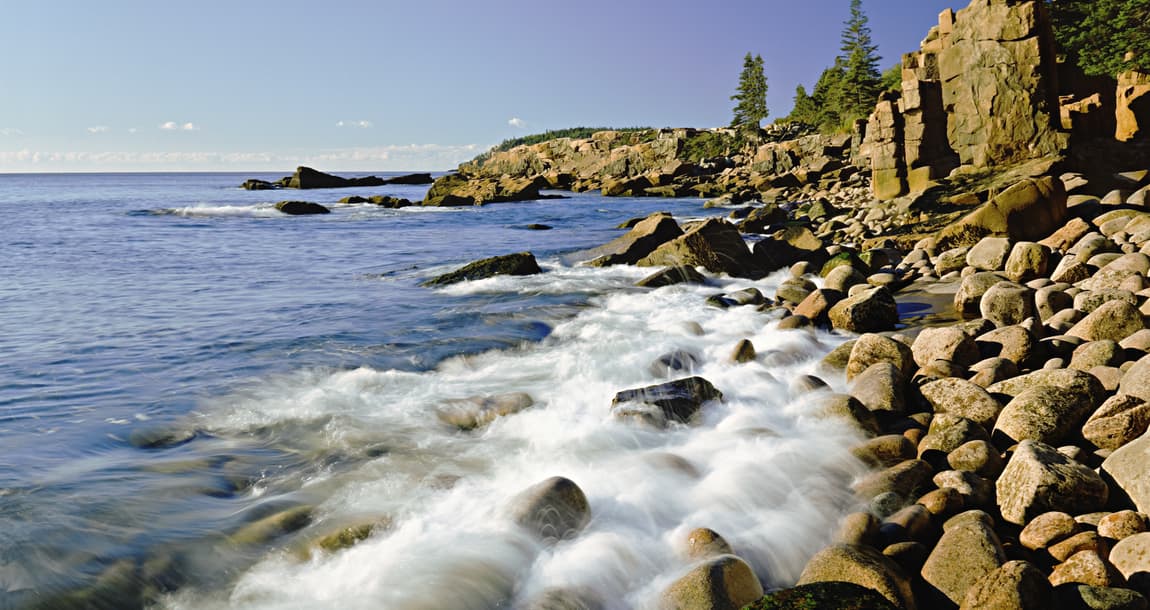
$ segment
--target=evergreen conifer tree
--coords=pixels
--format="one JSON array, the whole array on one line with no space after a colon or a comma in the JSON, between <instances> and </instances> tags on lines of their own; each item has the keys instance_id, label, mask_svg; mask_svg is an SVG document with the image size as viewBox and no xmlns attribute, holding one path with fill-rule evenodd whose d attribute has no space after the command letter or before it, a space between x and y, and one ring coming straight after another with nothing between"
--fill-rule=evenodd
<instances>
[{"instance_id":1,"label":"evergreen conifer tree","mask_svg":"<svg viewBox=\"0 0 1150 610\"><path fill-rule=\"evenodd\" d=\"M881 74L878 67L877 45L873 43L867 17L862 9L861 0L850 0L850 18L845 22L841 37L841 44L843 71L841 83L841 94L840 119L843 123L869 115L881 90Z\"/></svg>"},{"instance_id":2,"label":"evergreen conifer tree","mask_svg":"<svg viewBox=\"0 0 1150 610\"><path fill-rule=\"evenodd\" d=\"M1055 37L1062 53L1089 75L1114 75L1128 69L1150 72L1150 0L1047 0L1053 20ZM1126 60L1126 54L1132 51L1136 53L1131 60Z\"/></svg>"},{"instance_id":3,"label":"evergreen conifer tree","mask_svg":"<svg viewBox=\"0 0 1150 610\"><path fill-rule=\"evenodd\" d=\"M764 70L762 57L758 55L753 56L748 52L744 59L743 69L740 75L737 93L729 98L737 103L734 109L731 127L753 126L757 128L768 115L766 100L767 88L767 81Z\"/></svg>"}]
</instances>

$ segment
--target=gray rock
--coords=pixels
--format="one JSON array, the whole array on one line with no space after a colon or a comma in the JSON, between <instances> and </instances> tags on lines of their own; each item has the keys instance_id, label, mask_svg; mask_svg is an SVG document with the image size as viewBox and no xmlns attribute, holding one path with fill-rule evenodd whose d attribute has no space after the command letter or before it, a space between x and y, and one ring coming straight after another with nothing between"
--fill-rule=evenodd
<instances>
[{"instance_id":1,"label":"gray rock","mask_svg":"<svg viewBox=\"0 0 1150 610\"><path fill-rule=\"evenodd\" d=\"M983 294L979 306L979 311L983 317L993 322L998 326L1007 326L1019 324L1024 320L1034 316L1033 290L1019 284L1002 281L992 286Z\"/></svg>"},{"instance_id":2,"label":"gray rock","mask_svg":"<svg viewBox=\"0 0 1150 610\"><path fill-rule=\"evenodd\" d=\"M1103 463L1101 469L1116 496L1129 500L1138 511L1145 513L1150 512L1150 471L1145 467L1150 461L1150 435L1145 434L1113 452Z\"/></svg>"},{"instance_id":3,"label":"gray rock","mask_svg":"<svg viewBox=\"0 0 1150 610\"><path fill-rule=\"evenodd\" d=\"M578 534L590 520L590 507L584 492L572 481L563 477L552 477L533 486L519 493L511 502L510 511L513 520L517 523L545 541L552 542L569 539Z\"/></svg>"},{"instance_id":4,"label":"gray rock","mask_svg":"<svg viewBox=\"0 0 1150 610\"><path fill-rule=\"evenodd\" d=\"M956 378L947 378L927 383L919 388L923 397L936 413L945 413L969 419L989 430L993 426L1002 408L1000 404L985 390L971 382Z\"/></svg>"},{"instance_id":5,"label":"gray rock","mask_svg":"<svg viewBox=\"0 0 1150 610\"><path fill-rule=\"evenodd\" d=\"M1009 238L1001 237L985 237L969 250L966 257L967 264L981 271L1002 271L1005 267L1006 261L1011 252L1012 244Z\"/></svg>"},{"instance_id":6,"label":"gray rock","mask_svg":"<svg viewBox=\"0 0 1150 610\"><path fill-rule=\"evenodd\" d=\"M1097 406L1089 393L1069 388L1045 386L1024 390L1007 403L997 418L993 432L996 445L1006 447L1024 440L1033 440L1054 445L1059 444L1071 436Z\"/></svg>"},{"instance_id":7,"label":"gray rock","mask_svg":"<svg viewBox=\"0 0 1150 610\"><path fill-rule=\"evenodd\" d=\"M1108 486L1096 472L1066 457L1050 446L1036 441L1024 440L1016 448L996 485L997 501L1003 519L1011 523L1022 525L1039 514L1053 510L1079 514L1102 509L1106 504L1109 493Z\"/></svg>"},{"instance_id":8,"label":"gray rock","mask_svg":"<svg viewBox=\"0 0 1150 610\"><path fill-rule=\"evenodd\" d=\"M977 521L969 521L946 529L922 568L921 575L927 586L927 599L918 600L926 607L954 607L962 603L968 592L981 578L1000 568L1006 561L1005 553L999 540L993 529Z\"/></svg>"},{"instance_id":9,"label":"gray rock","mask_svg":"<svg viewBox=\"0 0 1150 610\"><path fill-rule=\"evenodd\" d=\"M627 405L643 404L657 407L668 421L690 422L705 402L713 400L722 400L723 394L704 378L695 376L637 389L625 390L617 393L612 403L612 410L623 408Z\"/></svg>"}]
</instances>

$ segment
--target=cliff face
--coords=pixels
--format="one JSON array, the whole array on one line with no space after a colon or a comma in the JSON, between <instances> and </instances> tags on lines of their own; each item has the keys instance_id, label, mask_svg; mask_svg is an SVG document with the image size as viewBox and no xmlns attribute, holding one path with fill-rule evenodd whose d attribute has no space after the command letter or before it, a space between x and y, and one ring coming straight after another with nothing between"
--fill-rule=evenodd
<instances>
[{"instance_id":1,"label":"cliff face","mask_svg":"<svg viewBox=\"0 0 1150 610\"><path fill-rule=\"evenodd\" d=\"M980 168L1008 165L1061 152L1068 143L1067 135L1059 130L1056 70L1050 21L1042 4L1032 0L976 0L957 13L944 11L918 51L904 55L901 92L884 95L867 123L859 160L871 166L876 197L886 199L921 190L933 179L943 177L960 165Z\"/></svg>"}]
</instances>

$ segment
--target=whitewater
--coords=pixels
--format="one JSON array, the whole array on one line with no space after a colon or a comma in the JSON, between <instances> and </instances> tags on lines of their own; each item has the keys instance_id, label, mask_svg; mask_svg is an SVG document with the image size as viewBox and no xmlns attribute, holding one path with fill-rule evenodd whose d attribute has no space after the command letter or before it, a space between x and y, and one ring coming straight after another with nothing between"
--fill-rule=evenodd
<instances>
[{"instance_id":1,"label":"whitewater","mask_svg":"<svg viewBox=\"0 0 1150 610\"><path fill-rule=\"evenodd\" d=\"M0 436L6 448L0 475L0 607L50 607L53 601L87 599L109 607L218 608L525 608L557 589L604 609L656 608L662 591L692 565L683 548L689 532L702 526L720 533L769 588L793 584L808 557L830 541L840 517L858 506L848 487L864 470L848 451L861 434L841 421L822 418L820 395L845 389L843 379L819 371L819 359L847 338L826 332L776 330L777 314L752 307L716 308L704 303L709 295L753 287L770 296L787 271L756 281L711 277L705 286L634 287L651 269L580 267L577 252L617 237L617 223L663 209L681 219L702 216L702 200L605 199L596 195L459 210L386 209L334 203L347 194L382 194L419 199L425 186L288 193L244 192L233 174L103 175L0 176L0 203L9 219L0 271ZM699 421L660 428L612 415L614 394L688 375L650 366L665 354L686 351L698 358L690 374L707 378L725 397L704 406ZM592 518L580 535L548 545L517 525L508 510L517 493L551 476L565 476L585 491ZM418 283L476 258L524 250L536 252L543 275L480 280L432 290ZM454 403L513 394L529 397L527 408L464 431L441 416ZM332 206L325 217L285 217L272 207L279 194ZM345 527L359 527L362 539L339 550L317 547L319 537ZM283 513L306 515L295 527L253 536L251 525ZM751 339L759 355L754 362L735 364L729 356L741 339ZM819 374L831 387L812 392L802 376ZM552 231L527 231L532 222L554 226Z\"/></svg>"}]
</instances>

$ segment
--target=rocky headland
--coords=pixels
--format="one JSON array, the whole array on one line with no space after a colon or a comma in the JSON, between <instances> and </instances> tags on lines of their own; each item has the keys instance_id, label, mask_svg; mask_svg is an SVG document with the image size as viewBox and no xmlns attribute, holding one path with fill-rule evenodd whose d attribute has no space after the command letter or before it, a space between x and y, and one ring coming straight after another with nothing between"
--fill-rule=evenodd
<instances>
[{"instance_id":1,"label":"rocky headland","mask_svg":"<svg viewBox=\"0 0 1150 610\"><path fill-rule=\"evenodd\" d=\"M901 87L880 96L870 117L842 135L811 134L794 125L759 129L602 131L586 139L561 138L487 154L436 180L419 206L456 206L539 199L544 191L600 191L606 197L703 197L721 216L684 224L663 213L633 220L618 238L584 254L588 266L628 264L652 268L642 286L705 281L705 273L756 279L788 267L791 275L772 296L752 289L709 297L708 305L776 310L780 329L830 328L853 336L823 360L821 376L846 380L847 394L833 394L817 376L797 381L824 399L826 417L845 418L869 438L852 450L873 472L853 486L865 510L847 516L832 543L810 560L794 589L765 593L755 573L714 530L695 530L685 543L697 565L663 593L667 608L1147 608L1150 591L1150 204L1150 75L1129 73L1112 80L1084 77L1055 57L1050 20L1041 1L973 0L964 10L943 12L918 50L903 56ZM723 390L689 373L691 354L670 354L662 366L684 377L653 387L619 389L612 412L646 426L689 425ZM517 517L528 529L577 537L591 510L576 482L556 477L525 491L517 501ZM499 274L542 273L529 252L479 261L426 283L433 286ZM454 406L448 419L476 427L531 403L512 398ZM925 292L947 295L946 310L917 321L900 314L900 298ZM534 607L596 607L577 593L556 590ZM757 347L747 340L730 347L733 363L755 361Z\"/></svg>"},{"instance_id":2,"label":"rocky headland","mask_svg":"<svg viewBox=\"0 0 1150 610\"><path fill-rule=\"evenodd\" d=\"M1050 22L1040 1L975 0L963 10L943 12L918 51L904 55L901 89L882 94L871 116L846 135L816 135L777 126L753 134L725 129L597 133L589 139L559 139L488 154L437 180L423 205L479 204L533 197L540 189L599 190L606 196L704 197L725 216L682 225L664 213L634 220L618 239L586 253L587 265L647 265L653 272L641 285L704 281L704 272L757 279L784 267L792 272L773 296L749 290L710 297L714 307L756 307L778 311L780 329L829 328L854 335L822 361L822 376L845 376L849 394L832 394L818 377L801 381L825 400L827 417L846 418L870 438L852 450L873 472L853 487L867 509L847 516L831 544L810 560L794 589L765 594L756 576L715 531L697 529L686 542L698 564L663 594L668 608L1147 608L1150 593L1150 242L1150 75L1125 74L1115 81L1080 76L1054 56ZM615 414L655 426L688 422L723 392L700 377L686 376L663 385L619 391ZM950 305L926 322L900 319L900 295L913 291L950 295ZM572 516L569 536L586 520L575 482L565 481L553 504ZM733 363L756 360L754 344L731 345ZM498 273L514 259L480 261L466 270L469 279L482 267ZM672 370L690 355L669 356Z\"/></svg>"}]
</instances>

